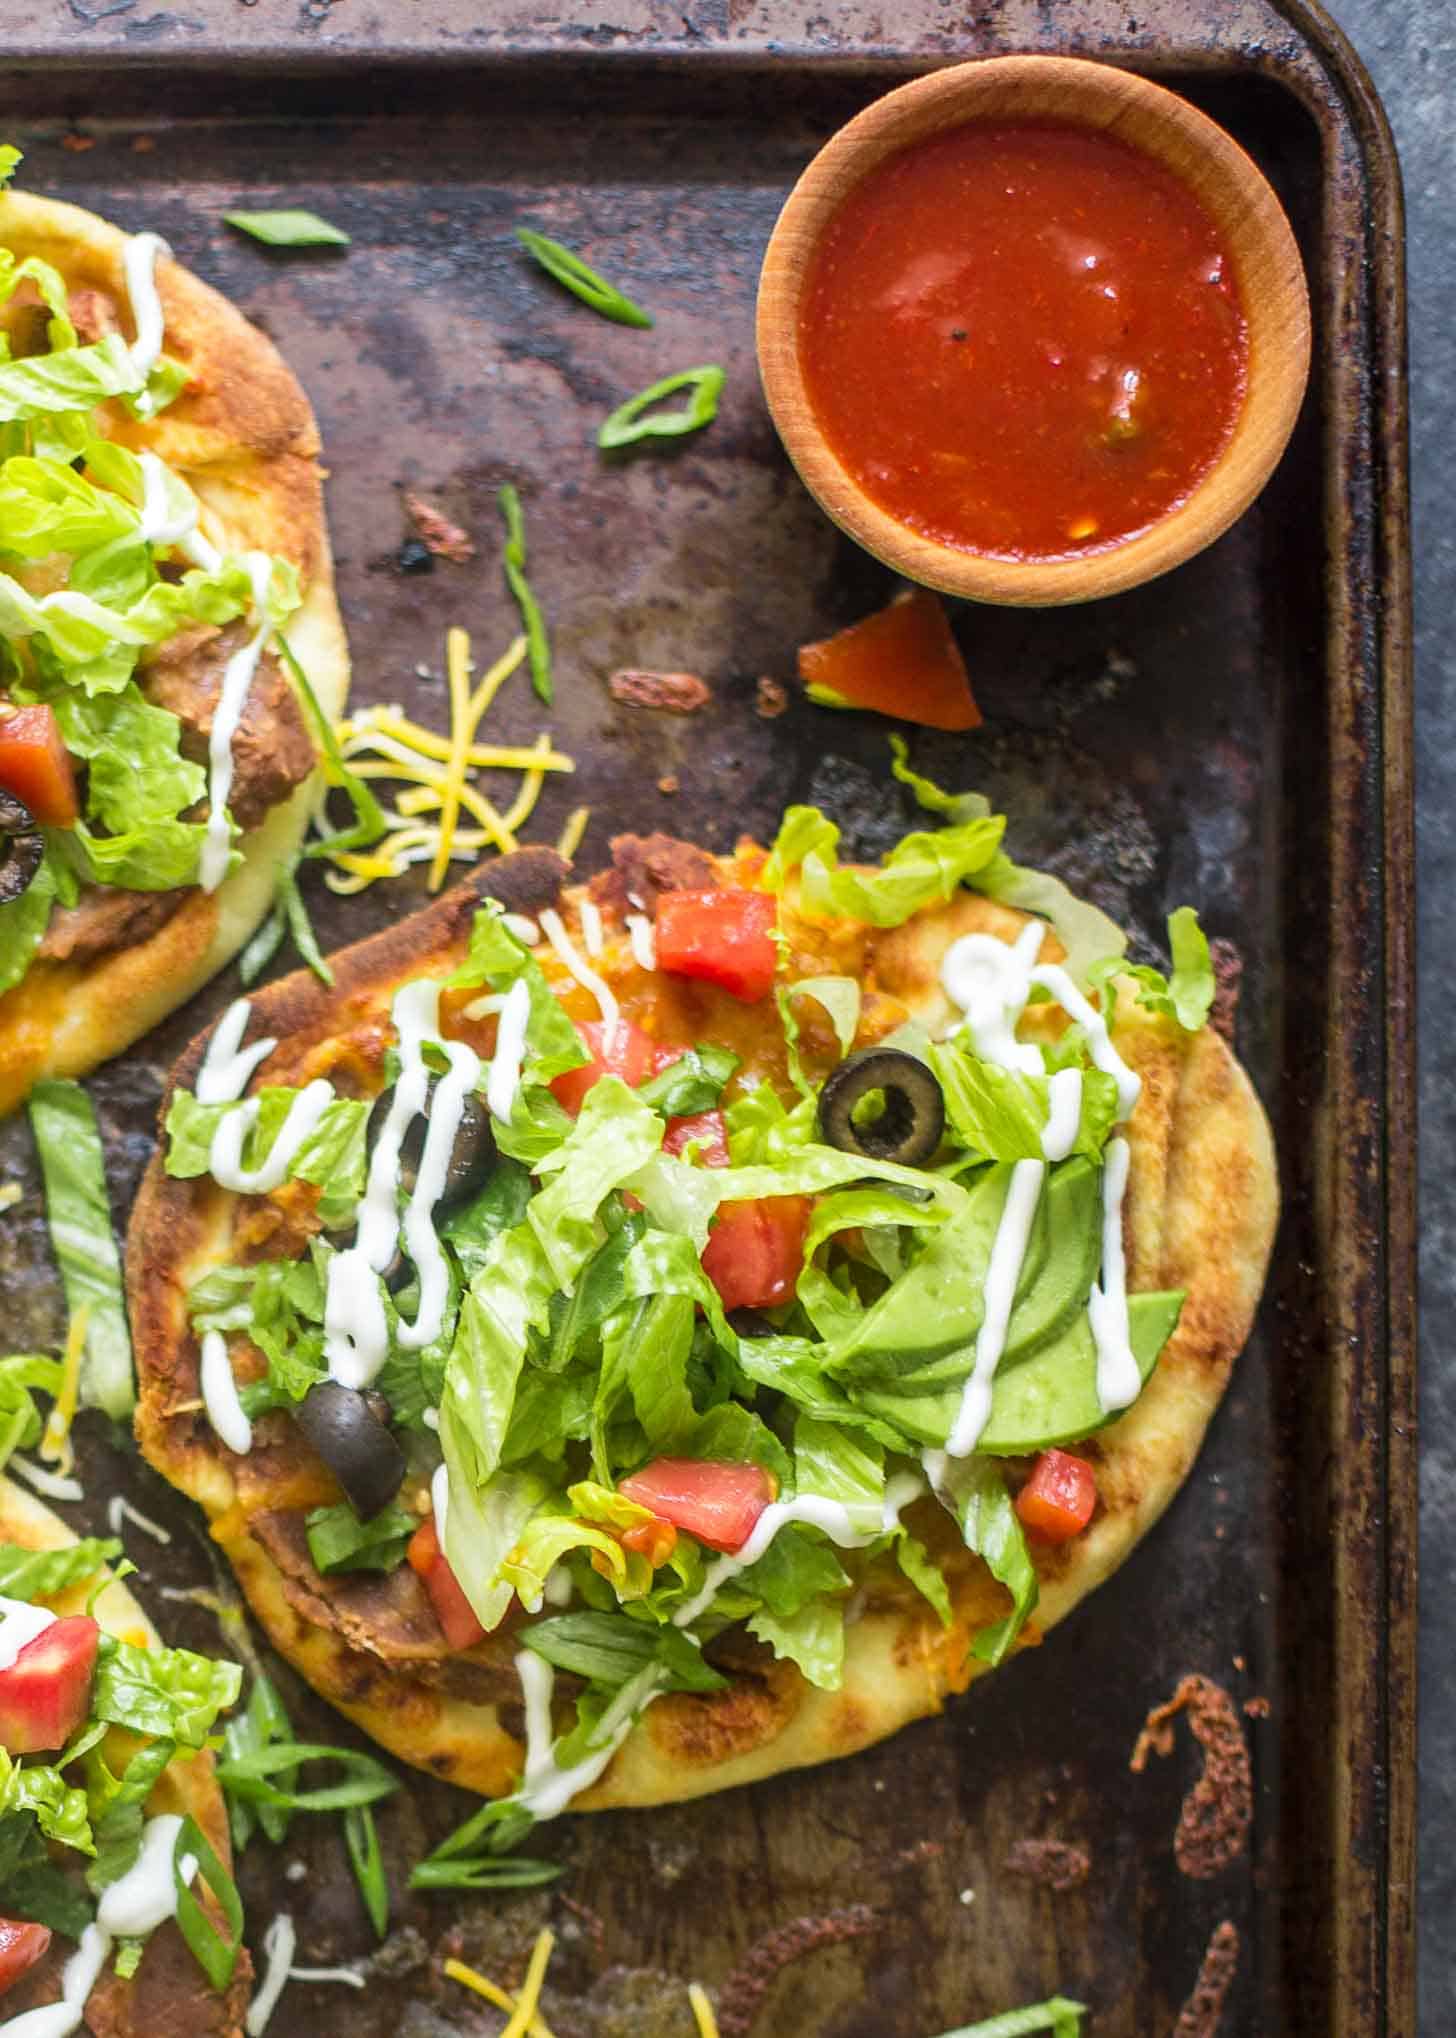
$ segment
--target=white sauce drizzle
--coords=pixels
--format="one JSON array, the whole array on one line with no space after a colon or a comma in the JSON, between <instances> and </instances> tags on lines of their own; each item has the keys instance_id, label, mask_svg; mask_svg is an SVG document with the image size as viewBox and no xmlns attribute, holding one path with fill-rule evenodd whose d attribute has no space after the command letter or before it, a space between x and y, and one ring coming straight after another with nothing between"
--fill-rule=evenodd
<instances>
[{"instance_id":1,"label":"white sauce drizzle","mask_svg":"<svg viewBox=\"0 0 1456 2038\"><path fill-rule=\"evenodd\" d=\"M977 1335L974 1365L944 1449L951 1457L962 1458L971 1454L990 1416L994 1375L1003 1353L1018 1281L1047 1168L1045 1161L1025 1159L1013 1164L1010 1183L993 1244L984 1284L982 1321Z\"/></svg>"},{"instance_id":2,"label":"white sauce drizzle","mask_svg":"<svg viewBox=\"0 0 1456 2038\"><path fill-rule=\"evenodd\" d=\"M657 966L655 946L655 930L652 922L644 914L632 913L626 916L625 925L634 958L640 968L646 971L655 971Z\"/></svg>"},{"instance_id":3,"label":"white sauce drizzle","mask_svg":"<svg viewBox=\"0 0 1456 2038\"><path fill-rule=\"evenodd\" d=\"M204 1333L201 1352L200 1385L205 1409L214 1431L228 1449L239 1455L246 1455L252 1448L253 1434L251 1421L244 1412L233 1373L226 1340L221 1330L212 1329Z\"/></svg>"},{"instance_id":4,"label":"white sauce drizzle","mask_svg":"<svg viewBox=\"0 0 1456 2038\"><path fill-rule=\"evenodd\" d=\"M1131 1346L1126 1289L1126 1271L1122 1232L1122 1210L1130 1166L1130 1147L1126 1138L1116 1137L1107 1144L1103 1176L1103 1233L1101 1282L1092 1289L1088 1302L1089 1318L1097 1353L1097 1393L1100 1406L1106 1412L1127 1408L1141 1391L1141 1374Z\"/></svg>"},{"instance_id":5,"label":"white sauce drizzle","mask_svg":"<svg viewBox=\"0 0 1456 2038\"><path fill-rule=\"evenodd\" d=\"M437 1540L443 1551L449 1505L449 1478L447 1465L443 1462L436 1468L431 1481L431 1504Z\"/></svg>"},{"instance_id":6,"label":"white sauce drizzle","mask_svg":"<svg viewBox=\"0 0 1456 2038\"><path fill-rule=\"evenodd\" d=\"M542 1597L545 1603L555 1608L564 1608L571 1603L574 1592L574 1584L569 1568L563 1563L556 1563L544 1579Z\"/></svg>"},{"instance_id":7,"label":"white sauce drizzle","mask_svg":"<svg viewBox=\"0 0 1456 2038\"><path fill-rule=\"evenodd\" d=\"M1049 1117L1042 1133L1043 1156L1049 1162L1058 1162L1068 1157L1075 1143L1080 1125L1084 1075L1079 1067L1069 1067L1053 1072L1049 1078Z\"/></svg>"},{"instance_id":8,"label":"white sauce drizzle","mask_svg":"<svg viewBox=\"0 0 1456 2038\"><path fill-rule=\"evenodd\" d=\"M265 553L251 552L246 555L254 610L261 618L251 636L229 659L223 674L209 740L209 811L199 864L199 882L205 893L215 891L226 875L231 852L231 825L226 810L234 769L233 743L262 651L274 627L265 611L273 563Z\"/></svg>"},{"instance_id":9,"label":"white sauce drizzle","mask_svg":"<svg viewBox=\"0 0 1456 2038\"><path fill-rule=\"evenodd\" d=\"M1038 1047L1017 1041L1015 1031L1030 993L1034 964L1046 931L1042 922L1030 921L1012 945L987 934L969 934L954 942L942 961L941 980L948 997L964 1012L976 1054L984 1061L1021 1073L1040 1074L1044 1067Z\"/></svg>"},{"instance_id":10,"label":"white sauce drizzle","mask_svg":"<svg viewBox=\"0 0 1456 2038\"><path fill-rule=\"evenodd\" d=\"M85 1499L85 1492L79 1480L58 1474L36 1464L16 1453L7 1461L6 1471L18 1474L35 1490L48 1498L66 1502L79 1502Z\"/></svg>"},{"instance_id":11,"label":"white sauce drizzle","mask_svg":"<svg viewBox=\"0 0 1456 2038\"><path fill-rule=\"evenodd\" d=\"M214 1104L233 1102L241 1096L254 1070L277 1047L276 1039L266 1038L253 1042L245 1049L239 1047L251 1013L248 999L239 998L229 1006L217 1024L197 1076L194 1093L199 1103Z\"/></svg>"},{"instance_id":12,"label":"white sauce drizzle","mask_svg":"<svg viewBox=\"0 0 1456 2038\"><path fill-rule=\"evenodd\" d=\"M81 2026L86 2002L111 1951L111 1940L98 1924L92 1923L85 1928L75 1953L70 1956L63 1971L61 2001L22 2013L0 2024L0 2030L10 2038L70 2038Z\"/></svg>"},{"instance_id":13,"label":"white sauce drizzle","mask_svg":"<svg viewBox=\"0 0 1456 2038\"><path fill-rule=\"evenodd\" d=\"M1032 982L1050 991L1070 1017L1081 1023L1085 1030L1090 1058L1099 1070L1113 1077L1117 1085L1119 1123L1130 1117L1141 1091L1141 1079L1124 1061L1112 1043L1104 1016L1088 1002L1061 965L1043 964L1032 970Z\"/></svg>"},{"instance_id":14,"label":"white sauce drizzle","mask_svg":"<svg viewBox=\"0 0 1456 2038\"><path fill-rule=\"evenodd\" d=\"M487 1081L486 1100L491 1115L504 1123L509 1123L518 1091L526 1044L526 1032L530 1014L530 994L524 979L512 984L503 1004Z\"/></svg>"},{"instance_id":15,"label":"white sauce drizzle","mask_svg":"<svg viewBox=\"0 0 1456 2038\"><path fill-rule=\"evenodd\" d=\"M176 1913L177 1897L174 1858L183 1820L176 1814L162 1814L149 1819L144 1827L139 1855L129 1870L101 1892L96 1922L107 1936L144 1938ZM196 1857L188 1854L176 1864L183 1883L190 1884L198 1869Z\"/></svg>"},{"instance_id":16,"label":"white sauce drizzle","mask_svg":"<svg viewBox=\"0 0 1456 2038\"><path fill-rule=\"evenodd\" d=\"M123 272L136 335L129 350L134 369L143 376L149 375L161 353L164 334L164 313L155 278L155 266L158 255L171 253L168 243L154 232L144 232L129 237L123 252ZM144 415L151 408L143 393L137 400L137 407Z\"/></svg>"},{"instance_id":17,"label":"white sauce drizzle","mask_svg":"<svg viewBox=\"0 0 1456 2038\"><path fill-rule=\"evenodd\" d=\"M764 1509L747 1540L736 1553L721 1555L706 1571L702 1590L673 1614L673 1623L687 1628L709 1606L721 1586L762 1556L780 1529L798 1521L818 1528L841 1548L861 1548L885 1531L890 1496L887 1491L885 1506L861 1529L843 1504L823 1496L803 1495L787 1502L774 1502ZM911 1494L897 1504L907 1506Z\"/></svg>"},{"instance_id":18,"label":"white sauce drizzle","mask_svg":"<svg viewBox=\"0 0 1456 2038\"><path fill-rule=\"evenodd\" d=\"M265 1159L252 1169L244 1169L241 1159L243 1147L261 1112L261 1102L256 1097L227 1111L217 1124L209 1150L208 1170L220 1186L237 1194L269 1194L282 1185L301 1148L314 1133L335 1095L331 1083L318 1077L295 1096Z\"/></svg>"},{"instance_id":19,"label":"white sauce drizzle","mask_svg":"<svg viewBox=\"0 0 1456 2038\"><path fill-rule=\"evenodd\" d=\"M153 453L144 450L138 457L143 479L143 500L137 535L145 542L161 549L178 544L192 532L197 520L198 508L195 498L184 488L182 505L174 513L170 506L169 482L173 477L163 461Z\"/></svg>"},{"instance_id":20,"label":"white sauce drizzle","mask_svg":"<svg viewBox=\"0 0 1456 2038\"><path fill-rule=\"evenodd\" d=\"M355 1244L330 1259L325 1306L325 1355L331 1377L345 1386L363 1388L372 1381L388 1354L389 1334L377 1278L392 1258L402 1230L398 1207L401 1145L411 1124L430 1105L428 1130L414 1188L403 1219L404 1246L417 1271L421 1300L414 1324L399 1323L398 1339L406 1348L419 1349L439 1334L448 1297L448 1271L431 1216L440 1195L466 1095L473 1091L480 1075L480 1060L466 1044L439 1041L439 983L427 980L405 985L396 995L390 1016L399 1036L400 1072L372 1154L365 1196L360 1207ZM439 1043L450 1066L429 1099L429 1074L423 1052L426 1042Z\"/></svg>"},{"instance_id":21,"label":"white sauce drizzle","mask_svg":"<svg viewBox=\"0 0 1456 2038\"><path fill-rule=\"evenodd\" d=\"M889 1533L898 1527L903 1510L928 1491L926 1481L913 1472L903 1471L894 1474L887 1480L882 1515L882 1533Z\"/></svg>"},{"instance_id":22,"label":"white sauce drizzle","mask_svg":"<svg viewBox=\"0 0 1456 2038\"><path fill-rule=\"evenodd\" d=\"M580 903L579 916L584 944L587 954L594 959L601 956L604 944L603 927L600 911L593 901L584 898Z\"/></svg>"},{"instance_id":23,"label":"white sauce drizzle","mask_svg":"<svg viewBox=\"0 0 1456 2038\"><path fill-rule=\"evenodd\" d=\"M11 1669L20 1652L49 1628L57 1618L55 1614L40 1606L0 1596L0 1671Z\"/></svg>"},{"instance_id":24,"label":"white sauce drizzle","mask_svg":"<svg viewBox=\"0 0 1456 2038\"><path fill-rule=\"evenodd\" d=\"M297 1943L296 1929L289 1913L278 1913L267 1928L262 1942L266 1965L263 1977L245 2016L245 2030L250 2038L261 2038L287 1982Z\"/></svg>"},{"instance_id":25,"label":"white sauce drizzle","mask_svg":"<svg viewBox=\"0 0 1456 2038\"><path fill-rule=\"evenodd\" d=\"M536 921L527 915L513 912L507 912L502 915L502 923L511 934L526 947L538 946L542 937L540 928Z\"/></svg>"},{"instance_id":26,"label":"white sauce drizzle","mask_svg":"<svg viewBox=\"0 0 1456 2038\"><path fill-rule=\"evenodd\" d=\"M553 950L575 980L595 998L603 1026L603 1051L609 1051L614 1041L620 1017L617 1000L602 978L586 964L567 934L558 912L548 907L540 913L540 924Z\"/></svg>"},{"instance_id":27,"label":"white sauce drizzle","mask_svg":"<svg viewBox=\"0 0 1456 2038\"><path fill-rule=\"evenodd\" d=\"M540 1822L559 1816L575 1796L597 1780L629 1733L635 1721L659 1691L665 1674L658 1665L649 1665L623 1686L600 1720L596 1741L582 1761L564 1770L556 1764L551 1713L554 1673L552 1666L530 1649L523 1649L514 1658L524 1695L527 1731L527 1752L523 1776L514 1798Z\"/></svg>"}]
</instances>

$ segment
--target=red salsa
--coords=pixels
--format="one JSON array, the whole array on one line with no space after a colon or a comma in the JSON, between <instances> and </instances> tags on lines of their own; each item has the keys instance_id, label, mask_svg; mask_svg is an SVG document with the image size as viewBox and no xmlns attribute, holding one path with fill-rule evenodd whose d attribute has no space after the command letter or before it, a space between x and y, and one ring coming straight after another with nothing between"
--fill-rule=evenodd
<instances>
[{"instance_id":1,"label":"red salsa","mask_svg":"<svg viewBox=\"0 0 1456 2038\"><path fill-rule=\"evenodd\" d=\"M1152 525L1187 498L1230 440L1246 388L1247 330L1223 237L1193 191L1149 156L1112 136L1067 124L977 122L913 145L870 172L829 222L811 266L801 312L800 353L809 401L835 455L880 509L922 535L971 553L1049 560L1099 550Z\"/></svg>"}]
</instances>

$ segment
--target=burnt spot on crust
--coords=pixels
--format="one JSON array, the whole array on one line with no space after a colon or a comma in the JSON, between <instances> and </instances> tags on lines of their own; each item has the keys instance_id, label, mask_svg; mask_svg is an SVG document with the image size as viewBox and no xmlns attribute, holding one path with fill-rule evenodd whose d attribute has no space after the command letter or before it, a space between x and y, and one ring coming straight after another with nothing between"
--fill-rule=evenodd
<instances>
[{"instance_id":1,"label":"burnt spot on crust","mask_svg":"<svg viewBox=\"0 0 1456 2038\"><path fill-rule=\"evenodd\" d=\"M1214 2038L1220 2026L1225 2000L1237 1971L1240 1943L1236 1926L1225 1920L1213 1932L1204 1954L1195 1988L1181 2009L1172 2038Z\"/></svg>"},{"instance_id":2,"label":"burnt spot on crust","mask_svg":"<svg viewBox=\"0 0 1456 2038\"><path fill-rule=\"evenodd\" d=\"M818 1916L798 1919L764 1937L733 1970L719 1992L716 2016L721 2038L746 2038L757 2016L763 1998L771 1982L786 1965L823 1946L840 1944L881 1929L887 1920L867 1905L856 1904Z\"/></svg>"},{"instance_id":3,"label":"burnt spot on crust","mask_svg":"<svg viewBox=\"0 0 1456 2038\"><path fill-rule=\"evenodd\" d=\"M1149 1713L1128 1765L1134 1773L1142 1773L1151 1754L1170 1756L1174 1743L1174 1719L1185 1710L1194 1736L1204 1751L1204 1770L1183 1802L1174 1842L1174 1855L1180 1871L1194 1879L1209 1879L1233 1863L1246 1846L1252 1818L1252 1786L1250 1756L1242 1722L1233 1700L1223 1688L1205 1676L1194 1673L1181 1680L1172 1698Z\"/></svg>"},{"instance_id":4,"label":"burnt spot on crust","mask_svg":"<svg viewBox=\"0 0 1456 2038\"><path fill-rule=\"evenodd\" d=\"M658 1700L644 1716L643 1724L667 1762L689 1769L716 1768L779 1737L799 1708L806 1686L795 1664L774 1662L754 1674L735 1669L735 1680L728 1689L708 1694L674 1693Z\"/></svg>"},{"instance_id":5,"label":"burnt spot on crust","mask_svg":"<svg viewBox=\"0 0 1456 2038\"><path fill-rule=\"evenodd\" d=\"M1006 1866L1010 1872L1031 1880L1052 1891L1065 1892L1084 1883L1088 1878L1091 1866L1090 1855L1086 1849L1055 1837L1036 1838L1026 1837L1014 1842L1007 1855Z\"/></svg>"},{"instance_id":6,"label":"burnt spot on crust","mask_svg":"<svg viewBox=\"0 0 1456 2038\"><path fill-rule=\"evenodd\" d=\"M665 833L655 833L645 836L625 834L611 839L612 869L594 876L588 885L589 897L597 904L623 915L632 911L654 914L658 898L666 891L716 889L720 881L714 859L698 847Z\"/></svg>"}]
</instances>

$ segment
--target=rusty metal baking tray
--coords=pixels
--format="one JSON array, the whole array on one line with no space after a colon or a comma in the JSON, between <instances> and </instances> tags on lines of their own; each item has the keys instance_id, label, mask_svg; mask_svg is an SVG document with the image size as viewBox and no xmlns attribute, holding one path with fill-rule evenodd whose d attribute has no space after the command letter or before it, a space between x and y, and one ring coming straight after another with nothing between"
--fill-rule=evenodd
<instances>
[{"instance_id":1,"label":"rusty metal baking tray","mask_svg":"<svg viewBox=\"0 0 1456 2038\"><path fill-rule=\"evenodd\" d=\"M1101 605L1048 613L964 610L957 620L987 724L970 738L920 738L921 767L1007 805L1019 855L1050 860L1146 936L1185 897L1243 954L1240 1044L1275 1118L1287 1205L1266 1305L1195 1474L1156 1534L1067 1626L944 1714L862 1757L680 1809L561 1823L546 1842L571 1868L559 1891L458 1903L395 1892L399 1930L370 1966L368 1992L294 1986L272 2028L362 2038L495 2031L500 2018L439 1976L447 1948L511 1979L543 1917L561 1934L546 2003L562 2038L687 2038L686 1978L720 1984L767 1932L860 1904L874 1914L866 1937L830 1930L766 1986L754 2029L799 2038L917 2038L1060 1987L1094 2006L1097 2038L1171 2033L1213 1927L1232 1920L1242 1948L1221 2031L1370 2038L1411 2032L1413 1385L1410 744L1400 189L1391 141L1368 82L1333 25L1302 0L1146 0L813 8L798 0L671 9L633 0L608 24L547 27L447 0L366 14L312 0L292 20L214 0L182 14L18 1L0 27L0 112L36 186L162 233L276 337L319 409L357 700L397 699L440 717L442 631L458 620L493 645L512 627L500 576L494 490L518 483L558 651L559 730L582 772L542 810L553 833L570 800L591 801L590 861L616 826L672 826L722 845L805 794L832 803L871 850L903 824L885 788L885 725L797 706L776 722L753 712L758 676L791 677L793 647L883 600L887 580L812 508L776 446L754 375L751 311L761 247L793 177L834 124L925 66L1024 47L1085 53L1152 71L1224 121L1266 168L1294 219L1314 290L1319 366L1292 448L1264 499L1213 550L1164 581ZM1193 1669L1249 1700L1257 1807L1248 1857L1208 1883L1177 1874L1170 1845L1192 1754L1133 1778L1127 1760L1144 1712ZM243 1885L258 1925L285 1899L316 1963L370 1953L337 1831L321 1821L247 1857ZM659 372L708 358L729 370L718 424L667 454L609 467L592 450L589 422ZM237 987L231 972L91 1085L107 1128L119 1218L145 1160L163 1067ZM55 1337L60 1324L24 1127L0 1128L0 1165L27 1193L0 1223L0 1302L8 1336ZM211 1581L206 1545L184 1509L97 1427L84 1440L91 1493L123 1489L181 1533L142 1588L171 1629L216 1642L205 1613L156 1600L159 1585ZM519 220L588 248L659 316L648 336L596 322L542 283L510 242ZM353 234L346 256L273 254L225 230L228 205L309 203ZM401 484L421 486L477 535L476 561L400 577ZM604 680L618 666L689 668L712 682L712 708L687 720L616 707ZM382 1819L396 1866L463 1814L455 1793L413 1778ZM1091 1879L1059 1894L1006 1870L1015 1839L1058 1835L1091 1853ZM400 902L316 900L330 942L358 935ZM502 719L521 738L539 726L523 688ZM298 1717L325 1739L341 1724L299 1696Z\"/></svg>"}]
</instances>

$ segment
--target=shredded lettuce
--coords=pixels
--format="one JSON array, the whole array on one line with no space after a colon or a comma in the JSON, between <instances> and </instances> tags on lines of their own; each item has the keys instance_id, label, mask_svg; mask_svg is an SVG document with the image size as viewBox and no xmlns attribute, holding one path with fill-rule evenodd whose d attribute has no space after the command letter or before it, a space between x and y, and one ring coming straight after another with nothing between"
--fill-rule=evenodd
<instances>
[{"instance_id":1,"label":"shredded lettuce","mask_svg":"<svg viewBox=\"0 0 1456 2038\"><path fill-rule=\"evenodd\" d=\"M365 1135L371 1105L363 1099L335 1097L327 1104L315 1128L302 1143L287 1170L286 1179L306 1181L321 1188L317 1214L326 1228L348 1221L362 1194L367 1162ZM224 1119L258 1104L257 1119L243 1143L242 1165L249 1170L263 1165L299 1092L288 1086L267 1086L258 1092L255 1100L213 1105L200 1103L192 1092L175 1091L166 1117L168 1175L191 1179L210 1172L210 1151L217 1129Z\"/></svg>"},{"instance_id":2,"label":"shredded lettuce","mask_svg":"<svg viewBox=\"0 0 1456 2038\"><path fill-rule=\"evenodd\" d=\"M555 1076L590 1059L577 1030L556 997L537 959L506 927L501 909L488 907L476 914L466 959L447 981L452 989L486 984L492 992L505 992L518 980L524 980L531 1001L527 1029L528 1053L522 1071L524 1084L545 1085Z\"/></svg>"},{"instance_id":3,"label":"shredded lettuce","mask_svg":"<svg viewBox=\"0 0 1456 2038\"><path fill-rule=\"evenodd\" d=\"M1205 1026L1217 989L1209 946L1194 908L1183 906L1170 913L1167 923L1172 963L1170 977L1150 966L1130 964L1116 956L1103 957L1089 972L1091 983L1101 992L1110 1023L1116 1012L1117 978L1130 978L1138 985L1137 1004L1174 1021L1186 1032L1195 1033Z\"/></svg>"},{"instance_id":4,"label":"shredded lettuce","mask_svg":"<svg viewBox=\"0 0 1456 2038\"><path fill-rule=\"evenodd\" d=\"M928 1044L928 1061L942 1087L950 1133L957 1143L981 1160L1006 1161L1043 1156L1042 1137L1050 1116L1049 1078L1020 1073L980 1059L957 1040ZM1083 1069L1080 1119L1072 1151L1097 1157L1119 1117L1116 1080L1096 1069Z\"/></svg>"},{"instance_id":5,"label":"shredded lettuce","mask_svg":"<svg viewBox=\"0 0 1456 2038\"><path fill-rule=\"evenodd\" d=\"M996 855L1005 825L1003 817L988 815L934 832L914 832L901 839L879 869L841 868L838 859L839 827L816 808L800 806L789 808L758 880L761 888L781 893L798 871L797 906L808 917L847 916L880 927L898 927L926 906L947 901L959 885L985 869Z\"/></svg>"},{"instance_id":6,"label":"shredded lettuce","mask_svg":"<svg viewBox=\"0 0 1456 2038\"><path fill-rule=\"evenodd\" d=\"M72 1585L89 1578L124 1554L120 1540L86 1538L58 1549L34 1550L10 1543L0 1543L0 1595L27 1602L54 1597Z\"/></svg>"},{"instance_id":7,"label":"shredded lettuce","mask_svg":"<svg viewBox=\"0 0 1456 2038\"><path fill-rule=\"evenodd\" d=\"M113 1233L100 1134L90 1097L78 1083L50 1079L35 1086L27 1108L45 1185L48 1225L70 1313L87 1308L85 1353L80 1376L80 1400L119 1419L129 1415L134 1405L132 1354L122 1283L120 1258Z\"/></svg>"},{"instance_id":8,"label":"shredded lettuce","mask_svg":"<svg viewBox=\"0 0 1456 2038\"><path fill-rule=\"evenodd\" d=\"M43 1836L88 1854L94 1851L86 1790L67 1783L58 1765L30 1762L23 1766L0 1747L0 1821L15 1813L32 1813Z\"/></svg>"},{"instance_id":9,"label":"shredded lettuce","mask_svg":"<svg viewBox=\"0 0 1456 2038\"><path fill-rule=\"evenodd\" d=\"M188 1748L201 1748L219 1715L236 1701L241 1685L241 1668L234 1663L208 1658L184 1649L143 1648L103 1635L92 1701L94 1717L145 1735L166 1738Z\"/></svg>"},{"instance_id":10,"label":"shredded lettuce","mask_svg":"<svg viewBox=\"0 0 1456 2038\"><path fill-rule=\"evenodd\" d=\"M389 1507L365 1522L347 1502L312 1509L305 1518L309 1552L316 1569L324 1575L353 1571L392 1571L404 1558L409 1541L419 1525L418 1518L398 1507Z\"/></svg>"},{"instance_id":11,"label":"shredded lettuce","mask_svg":"<svg viewBox=\"0 0 1456 2038\"><path fill-rule=\"evenodd\" d=\"M1011 1594L1012 1610L1003 1620L979 1632L973 1643L974 1654L994 1667L1002 1661L1038 1603L1039 1585L1027 1540L1000 1467L994 1461L974 1454L964 1459L945 1458L939 1489L943 1500L955 1515L967 1547L981 1556L994 1576Z\"/></svg>"},{"instance_id":12,"label":"shredded lettuce","mask_svg":"<svg viewBox=\"0 0 1456 2038\"><path fill-rule=\"evenodd\" d=\"M0 1468L19 1449L27 1449L39 1442L44 1421L33 1397L37 1389L54 1398L61 1390L64 1368L60 1361L39 1353L0 1356Z\"/></svg>"}]
</instances>

